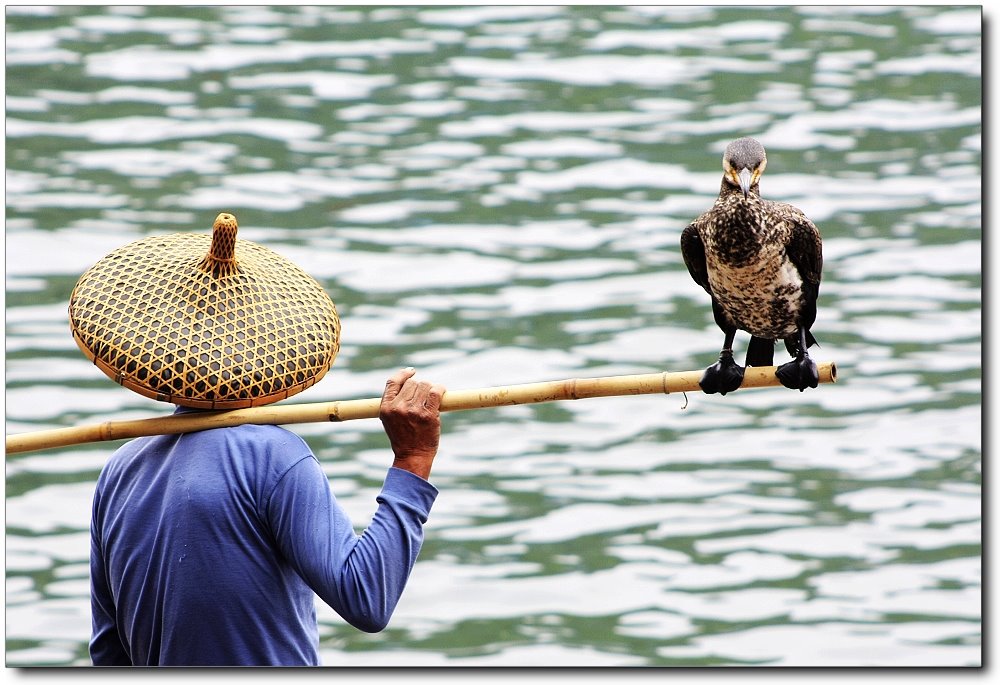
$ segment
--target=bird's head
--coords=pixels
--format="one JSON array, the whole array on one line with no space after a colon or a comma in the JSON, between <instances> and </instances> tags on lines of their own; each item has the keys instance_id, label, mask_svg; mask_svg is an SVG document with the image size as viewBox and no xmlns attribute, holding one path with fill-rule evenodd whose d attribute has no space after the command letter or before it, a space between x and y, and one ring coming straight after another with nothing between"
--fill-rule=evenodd
<instances>
[{"instance_id":1,"label":"bird's head","mask_svg":"<svg viewBox=\"0 0 1000 685\"><path fill-rule=\"evenodd\" d=\"M757 184L765 169L767 162L766 153L763 145L753 138L745 137L731 142L727 147L723 156L724 181L729 184L742 190L744 197L748 196L751 189Z\"/></svg>"}]
</instances>

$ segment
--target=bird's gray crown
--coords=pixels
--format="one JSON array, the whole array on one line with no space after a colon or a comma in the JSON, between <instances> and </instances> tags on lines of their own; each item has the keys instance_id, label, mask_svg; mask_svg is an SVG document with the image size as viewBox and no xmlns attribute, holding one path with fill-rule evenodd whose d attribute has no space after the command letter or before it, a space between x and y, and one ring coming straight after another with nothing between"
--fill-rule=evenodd
<instances>
[{"instance_id":1,"label":"bird's gray crown","mask_svg":"<svg viewBox=\"0 0 1000 685\"><path fill-rule=\"evenodd\" d=\"M728 145L723 157L723 169L731 168L738 170L745 169L754 170L766 161L766 153L762 144L753 138L743 137L732 142Z\"/></svg>"}]
</instances>

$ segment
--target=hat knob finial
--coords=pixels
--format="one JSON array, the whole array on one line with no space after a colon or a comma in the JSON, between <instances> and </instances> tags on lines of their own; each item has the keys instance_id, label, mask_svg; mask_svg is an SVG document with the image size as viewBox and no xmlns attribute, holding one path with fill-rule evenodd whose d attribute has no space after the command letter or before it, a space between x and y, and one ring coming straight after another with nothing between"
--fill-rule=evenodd
<instances>
[{"instance_id":1,"label":"hat knob finial","mask_svg":"<svg viewBox=\"0 0 1000 685\"><path fill-rule=\"evenodd\" d=\"M218 215L214 221L211 245L208 253L201 263L203 268L211 272L228 271L236 266L235 248L238 229L236 217L232 214L224 212Z\"/></svg>"}]
</instances>

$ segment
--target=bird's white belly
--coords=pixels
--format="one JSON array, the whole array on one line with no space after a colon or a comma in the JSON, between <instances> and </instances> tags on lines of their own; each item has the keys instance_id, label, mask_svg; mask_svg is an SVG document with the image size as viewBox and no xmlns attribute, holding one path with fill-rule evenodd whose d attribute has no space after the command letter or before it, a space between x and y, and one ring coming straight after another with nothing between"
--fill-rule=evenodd
<instances>
[{"instance_id":1,"label":"bird's white belly","mask_svg":"<svg viewBox=\"0 0 1000 685\"><path fill-rule=\"evenodd\" d=\"M720 262L708 264L708 277L713 294L732 321L739 328L759 337L771 339L780 339L796 334L799 314L802 306L802 280L797 269L784 254L777 253L767 258L763 258L747 266L737 267Z\"/></svg>"}]
</instances>

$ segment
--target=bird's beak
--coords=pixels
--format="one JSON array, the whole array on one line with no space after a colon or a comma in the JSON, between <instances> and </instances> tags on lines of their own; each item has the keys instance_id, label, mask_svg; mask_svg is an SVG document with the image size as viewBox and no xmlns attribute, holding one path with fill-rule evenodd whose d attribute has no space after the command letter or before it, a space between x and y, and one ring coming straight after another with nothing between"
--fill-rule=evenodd
<instances>
[{"instance_id":1,"label":"bird's beak","mask_svg":"<svg viewBox=\"0 0 1000 685\"><path fill-rule=\"evenodd\" d=\"M752 184L752 175L750 169L744 168L738 173L739 183L745 198L747 198Z\"/></svg>"}]
</instances>

